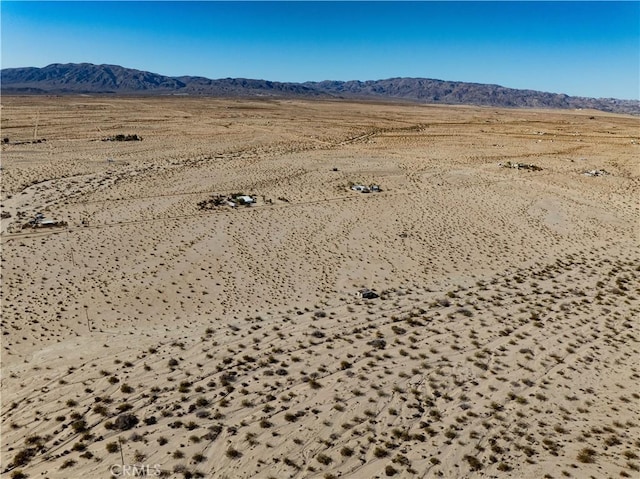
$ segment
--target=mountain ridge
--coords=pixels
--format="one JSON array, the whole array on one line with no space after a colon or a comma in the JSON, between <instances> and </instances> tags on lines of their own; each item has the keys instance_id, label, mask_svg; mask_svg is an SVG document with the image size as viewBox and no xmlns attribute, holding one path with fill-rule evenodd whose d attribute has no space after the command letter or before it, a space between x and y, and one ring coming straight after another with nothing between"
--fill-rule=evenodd
<instances>
[{"instance_id":1,"label":"mountain ridge","mask_svg":"<svg viewBox=\"0 0 640 479\"><path fill-rule=\"evenodd\" d=\"M345 81L330 80L298 83L241 78L229 78L211 79L199 76L182 76L172 77L117 65L84 63L55 63L42 68L34 67L8 68L0 70L0 89L2 94L105 94L128 95L180 95L234 97L288 97L373 100L391 100L435 104L468 105L519 108L594 109L608 112L640 115L640 101L609 98L589 98L525 89L515 89L492 84L451 81L423 78L396 77L387 79L361 81L357 80Z\"/></svg>"}]
</instances>

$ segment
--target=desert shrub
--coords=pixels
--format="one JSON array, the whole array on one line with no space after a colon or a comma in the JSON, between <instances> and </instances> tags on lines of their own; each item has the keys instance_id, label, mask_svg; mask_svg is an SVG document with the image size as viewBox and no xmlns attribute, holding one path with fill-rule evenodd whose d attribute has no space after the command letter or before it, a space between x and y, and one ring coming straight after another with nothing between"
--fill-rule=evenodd
<instances>
[{"instance_id":1,"label":"desert shrub","mask_svg":"<svg viewBox=\"0 0 640 479\"><path fill-rule=\"evenodd\" d=\"M260 427L263 428L269 428L273 425L268 419L264 418L262 418L259 423Z\"/></svg>"},{"instance_id":2,"label":"desert shrub","mask_svg":"<svg viewBox=\"0 0 640 479\"><path fill-rule=\"evenodd\" d=\"M345 457L351 457L353 454L353 449L347 446L345 446L340 450L340 454Z\"/></svg>"},{"instance_id":3,"label":"desert shrub","mask_svg":"<svg viewBox=\"0 0 640 479\"><path fill-rule=\"evenodd\" d=\"M454 431L456 430L450 429L445 432L445 437L447 437L449 439L453 439L457 437L458 436L457 432Z\"/></svg>"},{"instance_id":4,"label":"desert shrub","mask_svg":"<svg viewBox=\"0 0 640 479\"><path fill-rule=\"evenodd\" d=\"M157 419L155 416L152 416L148 417L143 420L146 425L153 425L157 423Z\"/></svg>"},{"instance_id":5,"label":"desert shrub","mask_svg":"<svg viewBox=\"0 0 640 479\"><path fill-rule=\"evenodd\" d=\"M78 442L74 444L72 448L73 451L81 451L79 452L86 450L86 446L87 447L84 443L80 442Z\"/></svg>"},{"instance_id":6,"label":"desert shrub","mask_svg":"<svg viewBox=\"0 0 640 479\"><path fill-rule=\"evenodd\" d=\"M120 388L121 392L125 393L126 394L132 393L134 390L131 386L125 383L123 384L122 384Z\"/></svg>"},{"instance_id":7,"label":"desert shrub","mask_svg":"<svg viewBox=\"0 0 640 479\"><path fill-rule=\"evenodd\" d=\"M236 459L242 456L242 453L233 447L231 447L233 446L229 447L225 453L227 457L232 459Z\"/></svg>"},{"instance_id":8,"label":"desert shrub","mask_svg":"<svg viewBox=\"0 0 640 479\"><path fill-rule=\"evenodd\" d=\"M442 299L437 299L435 302L435 306L447 307L451 304L449 300L445 298L440 298Z\"/></svg>"},{"instance_id":9,"label":"desert shrub","mask_svg":"<svg viewBox=\"0 0 640 479\"><path fill-rule=\"evenodd\" d=\"M309 386L313 389L318 389L322 388L322 386L320 382L313 378L308 381Z\"/></svg>"},{"instance_id":10,"label":"desert shrub","mask_svg":"<svg viewBox=\"0 0 640 479\"><path fill-rule=\"evenodd\" d=\"M284 419L289 422L293 422L297 421L298 418L297 415L291 413L287 413L284 415Z\"/></svg>"},{"instance_id":11,"label":"desert shrub","mask_svg":"<svg viewBox=\"0 0 640 479\"><path fill-rule=\"evenodd\" d=\"M191 421L185 425L185 428L190 431L191 431L199 427L197 423L195 421Z\"/></svg>"},{"instance_id":12,"label":"desert shrub","mask_svg":"<svg viewBox=\"0 0 640 479\"><path fill-rule=\"evenodd\" d=\"M44 442L44 438L38 435L32 435L25 438L25 444L30 445L40 445Z\"/></svg>"},{"instance_id":13,"label":"desert shrub","mask_svg":"<svg viewBox=\"0 0 640 479\"><path fill-rule=\"evenodd\" d=\"M222 431L222 426L220 425L212 425L214 426L209 426L208 431L203 437L205 439L211 441L215 440L219 435Z\"/></svg>"},{"instance_id":14,"label":"desert shrub","mask_svg":"<svg viewBox=\"0 0 640 479\"><path fill-rule=\"evenodd\" d=\"M469 464L470 468L474 471L478 471L478 470L482 469L483 465L481 461L476 458L476 457L468 455L465 455L464 458Z\"/></svg>"},{"instance_id":15,"label":"desert shrub","mask_svg":"<svg viewBox=\"0 0 640 479\"><path fill-rule=\"evenodd\" d=\"M638 459L638 455L634 452L631 450L627 450L622 453L626 458L631 459Z\"/></svg>"},{"instance_id":16,"label":"desert shrub","mask_svg":"<svg viewBox=\"0 0 640 479\"><path fill-rule=\"evenodd\" d=\"M15 467L26 465L33 457L37 452L36 448L25 448L20 451L15 455L11 464Z\"/></svg>"},{"instance_id":17,"label":"desert shrub","mask_svg":"<svg viewBox=\"0 0 640 479\"><path fill-rule=\"evenodd\" d=\"M93 410L94 412L103 416L109 415L108 414L108 408L105 406L101 404L98 404L94 406Z\"/></svg>"},{"instance_id":18,"label":"desert shrub","mask_svg":"<svg viewBox=\"0 0 640 479\"><path fill-rule=\"evenodd\" d=\"M405 466L409 466L410 464L410 460L405 456L401 454L398 454L392 461L393 463L397 463Z\"/></svg>"},{"instance_id":19,"label":"desert shrub","mask_svg":"<svg viewBox=\"0 0 640 479\"><path fill-rule=\"evenodd\" d=\"M142 141L142 137L141 137L136 134L117 134L106 138L102 140L105 141Z\"/></svg>"},{"instance_id":20,"label":"desert shrub","mask_svg":"<svg viewBox=\"0 0 640 479\"><path fill-rule=\"evenodd\" d=\"M120 414L116 419L114 424L117 429L123 430L127 430L132 428L137 425L139 421L137 417L133 414Z\"/></svg>"},{"instance_id":21,"label":"desert shrub","mask_svg":"<svg viewBox=\"0 0 640 479\"><path fill-rule=\"evenodd\" d=\"M397 325L393 325L392 328L391 328L394 333L398 335L402 335L406 333L407 331L406 329L401 327Z\"/></svg>"},{"instance_id":22,"label":"desert shrub","mask_svg":"<svg viewBox=\"0 0 640 479\"><path fill-rule=\"evenodd\" d=\"M173 452L172 457L175 459L179 459L184 458L184 452L180 451L181 450L177 450Z\"/></svg>"},{"instance_id":23,"label":"desert shrub","mask_svg":"<svg viewBox=\"0 0 640 479\"><path fill-rule=\"evenodd\" d=\"M222 386L226 386L230 385L231 382L235 381L237 377L237 373L236 373L232 371L228 371L230 372L226 372L221 375L220 380Z\"/></svg>"},{"instance_id":24,"label":"desert shrub","mask_svg":"<svg viewBox=\"0 0 640 479\"><path fill-rule=\"evenodd\" d=\"M321 453L316 456L316 460L322 464L324 465L328 465L332 462L332 458L329 456L323 453Z\"/></svg>"},{"instance_id":25,"label":"desert shrub","mask_svg":"<svg viewBox=\"0 0 640 479\"><path fill-rule=\"evenodd\" d=\"M76 464L76 461L72 459L66 459L60 467L60 469L65 469L71 467Z\"/></svg>"},{"instance_id":26,"label":"desert shrub","mask_svg":"<svg viewBox=\"0 0 640 479\"><path fill-rule=\"evenodd\" d=\"M106 444L106 448L107 452L111 453L115 453L119 451L119 446L117 442L110 442Z\"/></svg>"},{"instance_id":27,"label":"desert shrub","mask_svg":"<svg viewBox=\"0 0 640 479\"><path fill-rule=\"evenodd\" d=\"M384 339L378 338L368 342L367 344L377 349L383 349L385 348L387 343Z\"/></svg>"},{"instance_id":28,"label":"desert shrub","mask_svg":"<svg viewBox=\"0 0 640 479\"><path fill-rule=\"evenodd\" d=\"M593 463L595 462L595 458L596 452L594 449L586 447L587 448L584 448L579 452L577 456L577 460L582 463Z\"/></svg>"},{"instance_id":29,"label":"desert shrub","mask_svg":"<svg viewBox=\"0 0 640 479\"><path fill-rule=\"evenodd\" d=\"M374 449L373 453L375 457L380 458L386 457L389 454L387 450L384 448L378 446Z\"/></svg>"},{"instance_id":30,"label":"desert shrub","mask_svg":"<svg viewBox=\"0 0 640 479\"><path fill-rule=\"evenodd\" d=\"M85 420L84 419L80 419L78 420L73 422L72 425L73 430L77 433L85 432L87 429L87 424Z\"/></svg>"},{"instance_id":31,"label":"desert shrub","mask_svg":"<svg viewBox=\"0 0 640 479\"><path fill-rule=\"evenodd\" d=\"M605 441L604 441L607 446L613 446L621 444L621 442L619 438L614 435L612 435L605 439Z\"/></svg>"},{"instance_id":32,"label":"desert shrub","mask_svg":"<svg viewBox=\"0 0 640 479\"><path fill-rule=\"evenodd\" d=\"M184 464L178 464L174 466L173 471L175 473L179 473L183 474L184 477L190 477L191 473Z\"/></svg>"}]
</instances>

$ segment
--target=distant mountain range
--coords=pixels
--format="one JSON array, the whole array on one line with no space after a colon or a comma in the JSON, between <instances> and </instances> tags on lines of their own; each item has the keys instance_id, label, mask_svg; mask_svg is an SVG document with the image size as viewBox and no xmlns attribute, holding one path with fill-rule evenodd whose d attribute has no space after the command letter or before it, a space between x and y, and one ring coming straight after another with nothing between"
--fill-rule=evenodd
<instances>
[{"instance_id":1,"label":"distant mountain range","mask_svg":"<svg viewBox=\"0 0 640 479\"><path fill-rule=\"evenodd\" d=\"M115 65L82 64L54 64L44 67L7 68L0 70L1 93L7 95L16 94L20 95L43 94L51 95L80 94L149 95L180 95L230 97L283 97L376 100L395 100L434 104L472 105L520 108L594 109L610 112L640 115L640 101L629 100L576 97L560 94L507 88L495 85L448 81L420 78L397 78L367 81L331 81L296 83L289 83L237 78L212 79L190 76L170 77Z\"/></svg>"}]
</instances>

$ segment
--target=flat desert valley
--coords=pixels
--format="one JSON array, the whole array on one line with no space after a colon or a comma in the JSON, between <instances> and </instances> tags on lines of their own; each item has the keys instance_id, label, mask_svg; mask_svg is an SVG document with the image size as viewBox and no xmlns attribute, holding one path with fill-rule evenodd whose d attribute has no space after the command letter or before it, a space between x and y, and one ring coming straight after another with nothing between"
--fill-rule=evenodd
<instances>
[{"instance_id":1,"label":"flat desert valley","mask_svg":"<svg viewBox=\"0 0 640 479\"><path fill-rule=\"evenodd\" d=\"M263 478L611 478L640 476L640 206L640 119L594 111L525 110L352 102L254 99L74 97L6 97L2 97L2 277L1 478L199 477L220 479ZM352 185L378 185L381 191L355 192ZM355 294L366 287L378 296L367 300ZM228 202L241 195L252 197L249 205Z\"/></svg>"}]
</instances>

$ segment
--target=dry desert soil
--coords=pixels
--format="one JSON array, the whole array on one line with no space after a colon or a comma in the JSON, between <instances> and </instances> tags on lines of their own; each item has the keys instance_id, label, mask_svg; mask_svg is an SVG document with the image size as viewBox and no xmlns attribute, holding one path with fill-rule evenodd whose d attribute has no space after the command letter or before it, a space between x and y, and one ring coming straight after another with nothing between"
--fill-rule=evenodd
<instances>
[{"instance_id":1,"label":"dry desert soil","mask_svg":"<svg viewBox=\"0 0 640 479\"><path fill-rule=\"evenodd\" d=\"M592 111L551 111L350 102L253 99L70 97L4 97L2 101L2 277L1 478L203 477L208 478L611 478L640 476L640 300L639 195L640 119ZM254 195L252 206L215 206L212 197ZM28 223L39 213L59 224L34 228ZM349 189L352 184L380 185L381 192L363 193ZM354 293L369 287L380 297L362 300ZM142 141L115 141L116 135L138 135Z\"/></svg>"}]
</instances>

